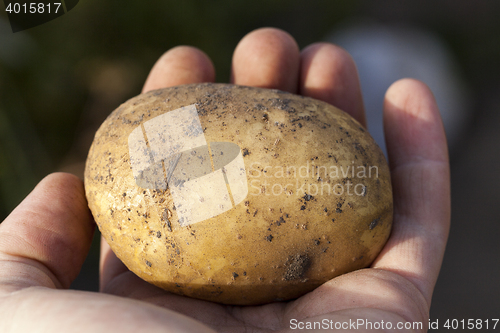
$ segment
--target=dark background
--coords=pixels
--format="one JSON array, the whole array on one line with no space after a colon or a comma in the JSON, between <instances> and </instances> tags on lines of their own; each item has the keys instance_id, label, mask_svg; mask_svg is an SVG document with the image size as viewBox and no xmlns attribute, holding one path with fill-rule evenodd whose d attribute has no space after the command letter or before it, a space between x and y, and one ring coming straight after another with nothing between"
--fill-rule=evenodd
<instances>
[{"instance_id":1,"label":"dark background","mask_svg":"<svg viewBox=\"0 0 500 333\"><path fill-rule=\"evenodd\" d=\"M436 289L431 310L431 319L443 322L447 319L500 318L500 194L500 132L497 128L500 120L500 1L440 0L401 1L397 0L372 1L368 0L325 1L261 0L248 1L222 0L209 1L195 0L150 2L104 0L85 0L65 15L45 24L22 32L12 33L2 3L0 9L0 219L4 219L41 178L52 171L63 170L82 176L85 158L95 131L104 118L121 103L139 93L150 69L163 52L177 45L193 45L205 51L215 63L218 82L228 82L232 53L239 40L251 30L264 26L280 27L293 35L301 48L325 38L339 27L358 19L368 19L379 24L412 26L431 32L440 38L456 59L460 76L466 81L469 98L467 125L451 152L452 180L452 228L442 271ZM97 286L98 239L96 235L90 255L73 288L95 290Z\"/></svg>"}]
</instances>

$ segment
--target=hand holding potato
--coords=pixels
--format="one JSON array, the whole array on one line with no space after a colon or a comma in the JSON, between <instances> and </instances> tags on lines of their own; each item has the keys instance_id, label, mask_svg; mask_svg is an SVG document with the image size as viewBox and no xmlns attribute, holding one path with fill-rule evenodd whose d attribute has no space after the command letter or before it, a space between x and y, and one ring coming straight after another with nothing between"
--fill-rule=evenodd
<instances>
[{"instance_id":1,"label":"hand holding potato","mask_svg":"<svg viewBox=\"0 0 500 333\"><path fill-rule=\"evenodd\" d=\"M392 236L370 268L341 275L295 301L270 304L258 307L230 307L172 295L139 279L120 262L103 241L101 259L101 294L66 290L79 271L89 248L94 225L87 206L81 181L67 174L53 174L44 179L0 226L0 254L1 330L30 331L155 332L173 331L178 332L243 331L288 330L292 320L313 322L325 319L337 322L360 319L376 322L422 322L425 331L432 293L440 267L448 232L450 215L449 170L446 144L439 113L432 94L422 83L412 80L402 80L394 84L387 92L384 107L386 135L394 196L394 222ZM344 51L330 44L313 44L300 53L294 40L284 32L273 29L261 29L248 34L236 48L233 60L232 83L283 90L323 100L347 112L364 125L363 105L354 63ZM144 91L187 83L210 82L214 81L214 70L210 61L201 51L188 47L177 47L166 53L155 65L144 87Z\"/></svg>"}]
</instances>

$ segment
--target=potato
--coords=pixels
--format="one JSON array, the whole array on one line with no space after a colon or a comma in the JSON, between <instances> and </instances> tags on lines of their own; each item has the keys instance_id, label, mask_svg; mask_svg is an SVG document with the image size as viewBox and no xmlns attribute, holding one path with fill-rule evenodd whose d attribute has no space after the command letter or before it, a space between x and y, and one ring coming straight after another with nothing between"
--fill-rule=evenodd
<instances>
[{"instance_id":1,"label":"potato","mask_svg":"<svg viewBox=\"0 0 500 333\"><path fill-rule=\"evenodd\" d=\"M294 299L341 274L369 266L381 250L390 234L393 210L390 174L384 155L366 130L350 116L327 103L280 91L224 84L193 84L152 91L129 100L111 114L97 132L88 156L85 173L86 196L97 225L114 252L130 270L143 279L172 293L228 304L247 305Z\"/></svg>"}]
</instances>

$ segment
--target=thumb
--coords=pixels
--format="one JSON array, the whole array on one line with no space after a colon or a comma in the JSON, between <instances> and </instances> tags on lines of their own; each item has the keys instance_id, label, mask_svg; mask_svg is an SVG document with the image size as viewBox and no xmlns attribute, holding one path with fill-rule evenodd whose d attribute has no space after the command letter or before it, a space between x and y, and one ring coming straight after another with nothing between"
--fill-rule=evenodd
<instances>
[{"instance_id":1,"label":"thumb","mask_svg":"<svg viewBox=\"0 0 500 333\"><path fill-rule=\"evenodd\" d=\"M7 292L34 286L43 286L53 288L68 288L79 272L89 250L95 225L87 205L84 192L83 182L75 176L63 173L55 173L44 178L24 200L5 220L0 226L0 291Z\"/></svg>"}]
</instances>

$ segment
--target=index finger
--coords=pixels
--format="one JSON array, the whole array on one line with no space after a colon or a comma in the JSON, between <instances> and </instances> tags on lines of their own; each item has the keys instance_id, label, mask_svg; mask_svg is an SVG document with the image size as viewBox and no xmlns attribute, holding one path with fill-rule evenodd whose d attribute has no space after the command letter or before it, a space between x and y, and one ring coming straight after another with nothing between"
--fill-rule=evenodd
<instances>
[{"instance_id":1,"label":"index finger","mask_svg":"<svg viewBox=\"0 0 500 333\"><path fill-rule=\"evenodd\" d=\"M211 82L215 81L215 69L209 57L203 52L196 48L188 46L178 46L167 51L154 65L144 85L142 92L184 84Z\"/></svg>"}]
</instances>

